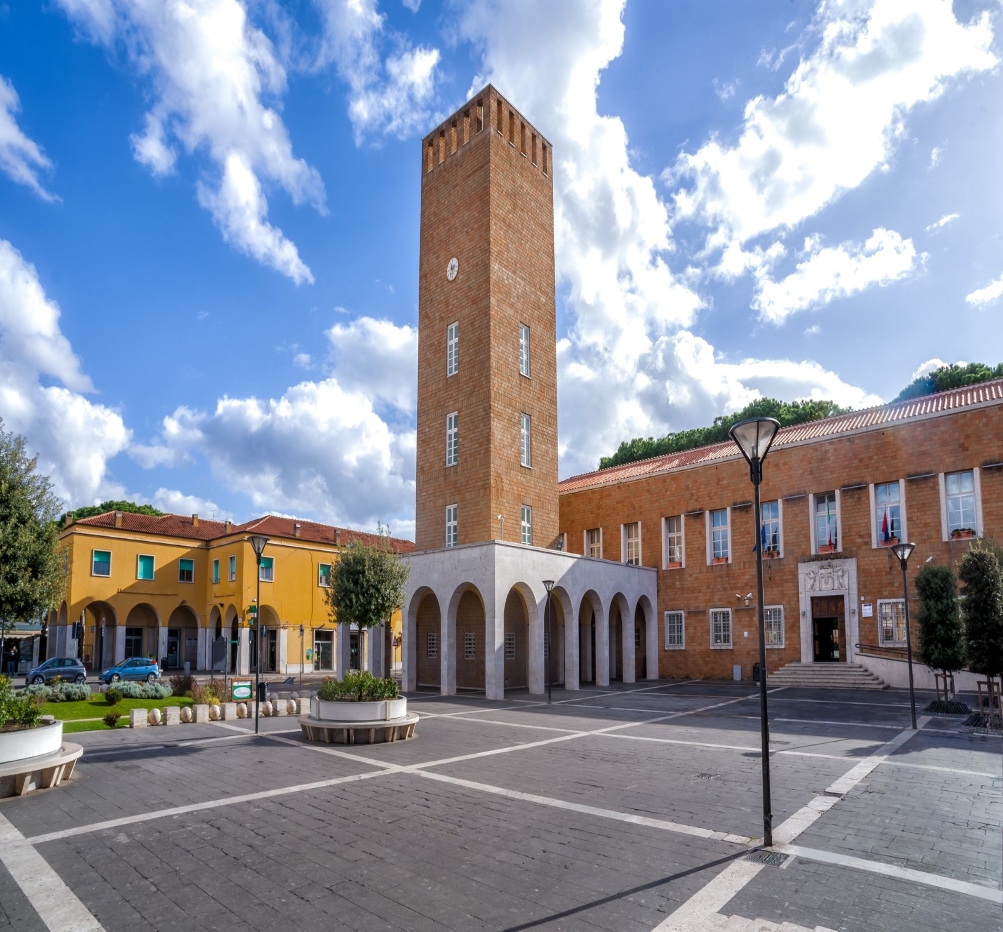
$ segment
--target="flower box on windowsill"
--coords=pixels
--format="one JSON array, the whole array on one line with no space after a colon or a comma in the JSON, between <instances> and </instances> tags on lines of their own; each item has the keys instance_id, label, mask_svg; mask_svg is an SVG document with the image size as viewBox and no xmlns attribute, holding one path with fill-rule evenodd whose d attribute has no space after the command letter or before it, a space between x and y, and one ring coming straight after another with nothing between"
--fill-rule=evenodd
<instances>
[{"instance_id":1,"label":"flower box on windowsill","mask_svg":"<svg viewBox=\"0 0 1003 932\"><path fill-rule=\"evenodd\" d=\"M963 528L956 529L951 532L951 538L955 540L975 539L976 533L973 529Z\"/></svg>"},{"instance_id":2,"label":"flower box on windowsill","mask_svg":"<svg viewBox=\"0 0 1003 932\"><path fill-rule=\"evenodd\" d=\"M667 569L675 569L682 568L682 563L679 561L669 561L666 566Z\"/></svg>"},{"instance_id":3,"label":"flower box on windowsill","mask_svg":"<svg viewBox=\"0 0 1003 932\"><path fill-rule=\"evenodd\" d=\"M882 540L880 543L880 546L885 547L891 547L896 546L899 542L899 538L892 536L886 541Z\"/></svg>"},{"instance_id":4,"label":"flower box on windowsill","mask_svg":"<svg viewBox=\"0 0 1003 932\"><path fill-rule=\"evenodd\" d=\"M830 554L836 552L836 545L823 545L819 546L817 550L818 554Z\"/></svg>"},{"instance_id":5,"label":"flower box on windowsill","mask_svg":"<svg viewBox=\"0 0 1003 932\"><path fill-rule=\"evenodd\" d=\"M712 565L728 564L728 557L716 557L712 559Z\"/></svg>"},{"instance_id":6,"label":"flower box on windowsill","mask_svg":"<svg viewBox=\"0 0 1003 932\"><path fill-rule=\"evenodd\" d=\"M763 558L768 560L769 559L780 559L780 552L775 549L767 549L763 551Z\"/></svg>"}]
</instances>

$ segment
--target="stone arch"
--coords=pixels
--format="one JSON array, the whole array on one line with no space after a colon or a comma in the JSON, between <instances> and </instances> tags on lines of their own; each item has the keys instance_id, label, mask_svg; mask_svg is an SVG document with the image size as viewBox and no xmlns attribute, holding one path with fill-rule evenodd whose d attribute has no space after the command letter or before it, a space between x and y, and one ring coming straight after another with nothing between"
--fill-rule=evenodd
<instances>
[{"instance_id":1,"label":"stone arch","mask_svg":"<svg viewBox=\"0 0 1003 932\"><path fill-rule=\"evenodd\" d=\"M68 611L66 602L65 600L61 602L58 612L56 623L60 625L66 625L68 620Z\"/></svg>"},{"instance_id":2,"label":"stone arch","mask_svg":"<svg viewBox=\"0 0 1003 932\"><path fill-rule=\"evenodd\" d=\"M557 618L561 627L561 634L559 642L559 665L557 682L562 683L565 689L577 690L579 686L579 626L576 620L576 615L571 597L567 590L562 585L555 585L552 594L552 599L557 607Z\"/></svg>"},{"instance_id":3,"label":"stone arch","mask_svg":"<svg viewBox=\"0 0 1003 932\"><path fill-rule=\"evenodd\" d=\"M268 604L261 604L259 611L259 627L255 631L256 636L251 638L250 648L251 664L251 670L255 670L255 664L259 648L261 653L261 673L278 672L278 655L279 629L282 623L276 610Z\"/></svg>"},{"instance_id":4,"label":"stone arch","mask_svg":"<svg viewBox=\"0 0 1003 932\"><path fill-rule=\"evenodd\" d=\"M160 618L154 606L148 603L139 602L130 609L125 620L124 658L153 656L156 660L159 643Z\"/></svg>"},{"instance_id":5,"label":"stone arch","mask_svg":"<svg viewBox=\"0 0 1003 932\"><path fill-rule=\"evenodd\" d=\"M580 677L582 681L601 686L607 686L609 682L608 649L608 621L601 598L595 590L590 589L583 595L578 611L580 650L579 648Z\"/></svg>"},{"instance_id":6,"label":"stone arch","mask_svg":"<svg viewBox=\"0 0 1003 932\"><path fill-rule=\"evenodd\" d=\"M525 596L519 586L513 586L509 591L504 607L504 638L503 643L504 689L528 688L529 684L529 663L531 651L530 636L530 616Z\"/></svg>"},{"instance_id":7,"label":"stone arch","mask_svg":"<svg viewBox=\"0 0 1003 932\"><path fill-rule=\"evenodd\" d=\"M442 663L440 690L445 694L453 694L459 689L485 690L485 655L486 613L484 600L478 588L470 583L464 583L456 588L450 600L446 620L446 636L441 639L440 652Z\"/></svg>"},{"instance_id":8,"label":"stone arch","mask_svg":"<svg viewBox=\"0 0 1003 932\"><path fill-rule=\"evenodd\" d=\"M214 639L222 636L222 614L218 605L213 605L208 618L208 627Z\"/></svg>"},{"instance_id":9,"label":"stone arch","mask_svg":"<svg viewBox=\"0 0 1003 932\"><path fill-rule=\"evenodd\" d=\"M161 665L168 670L182 669L185 663L189 663L192 670L197 669L197 643L199 627L199 616L191 605L183 601L171 613L168 620L166 641L162 646L164 653L161 659L167 662Z\"/></svg>"},{"instance_id":10,"label":"stone arch","mask_svg":"<svg viewBox=\"0 0 1003 932\"><path fill-rule=\"evenodd\" d=\"M609 675L610 681L620 680L626 682L633 682L633 633L633 616L630 612L628 600L621 592L616 592L610 600L608 632L609 658ZM630 641L630 651L628 656L627 645L628 637Z\"/></svg>"},{"instance_id":11,"label":"stone arch","mask_svg":"<svg viewBox=\"0 0 1003 932\"><path fill-rule=\"evenodd\" d=\"M207 628L205 635L205 655L200 662L200 668L207 668L215 672L225 672L226 666L226 643L227 639L224 631L222 610L223 603L213 605L208 617Z\"/></svg>"},{"instance_id":12,"label":"stone arch","mask_svg":"<svg viewBox=\"0 0 1003 932\"><path fill-rule=\"evenodd\" d=\"M654 609L647 595L642 595L638 601L637 610L640 614L644 627L641 642L644 650L645 664L638 666L638 678L645 678L651 680L658 680L659 674L658 625Z\"/></svg>"},{"instance_id":13,"label":"stone arch","mask_svg":"<svg viewBox=\"0 0 1003 932\"><path fill-rule=\"evenodd\" d=\"M412 690L423 686L441 688L442 618L438 598L429 587L420 587L413 595L408 609L405 645L406 688Z\"/></svg>"},{"instance_id":14,"label":"stone arch","mask_svg":"<svg viewBox=\"0 0 1003 932\"><path fill-rule=\"evenodd\" d=\"M94 629L94 637L92 641L92 667L97 670L110 666L124 658L118 655L119 648L117 612L110 603L100 600L89 603L85 608L85 627ZM50 638L50 646L55 647L56 642L55 638ZM124 651L124 640L121 641L121 650Z\"/></svg>"},{"instance_id":15,"label":"stone arch","mask_svg":"<svg viewBox=\"0 0 1003 932\"><path fill-rule=\"evenodd\" d=\"M238 673L239 636L239 616L235 606L231 603L225 610L223 626L225 635L229 641L226 664L230 673Z\"/></svg>"}]
</instances>

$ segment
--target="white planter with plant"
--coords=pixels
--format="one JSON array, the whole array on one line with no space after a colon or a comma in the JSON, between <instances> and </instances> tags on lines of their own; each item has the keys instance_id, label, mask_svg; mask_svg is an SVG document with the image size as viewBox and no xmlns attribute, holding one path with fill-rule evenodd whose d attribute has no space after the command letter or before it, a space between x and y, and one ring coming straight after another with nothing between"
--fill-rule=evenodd
<instances>
[{"instance_id":1,"label":"white planter with plant","mask_svg":"<svg viewBox=\"0 0 1003 932\"><path fill-rule=\"evenodd\" d=\"M59 751L62 743L63 723L47 717L43 720L38 698L26 693L17 694L12 690L8 676L0 676L0 766L11 763L36 757L42 757Z\"/></svg>"},{"instance_id":2,"label":"white planter with plant","mask_svg":"<svg viewBox=\"0 0 1003 932\"><path fill-rule=\"evenodd\" d=\"M406 698L400 697L397 683L391 679L378 679L367 671L350 671L342 681L326 679L311 702L311 713L314 718L323 721L333 721L349 723L383 721L404 717L407 713Z\"/></svg>"}]
</instances>

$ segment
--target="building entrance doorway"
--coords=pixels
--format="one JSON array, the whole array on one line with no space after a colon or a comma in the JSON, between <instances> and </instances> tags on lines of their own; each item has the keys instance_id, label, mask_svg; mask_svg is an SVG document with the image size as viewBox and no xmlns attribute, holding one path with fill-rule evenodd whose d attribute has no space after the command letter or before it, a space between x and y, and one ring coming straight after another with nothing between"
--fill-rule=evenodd
<instances>
[{"instance_id":1,"label":"building entrance doorway","mask_svg":"<svg viewBox=\"0 0 1003 932\"><path fill-rule=\"evenodd\" d=\"M181 630L177 628L168 629L166 662L166 667L171 670L179 668L180 664L181 640Z\"/></svg>"},{"instance_id":2,"label":"building entrance doorway","mask_svg":"<svg viewBox=\"0 0 1003 932\"><path fill-rule=\"evenodd\" d=\"M352 631L350 637L350 649L349 668L355 670L361 670L360 661L360 649L361 633L358 631Z\"/></svg>"},{"instance_id":3,"label":"building entrance doorway","mask_svg":"<svg viewBox=\"0 0 1003 932\"><path fill-rule=\"evenodd\" d=\"M845 662L846 656L845 641L844 600L843 596L830 596L812 598L813 652L814 663Z\"/></svg>"}]
</instances>

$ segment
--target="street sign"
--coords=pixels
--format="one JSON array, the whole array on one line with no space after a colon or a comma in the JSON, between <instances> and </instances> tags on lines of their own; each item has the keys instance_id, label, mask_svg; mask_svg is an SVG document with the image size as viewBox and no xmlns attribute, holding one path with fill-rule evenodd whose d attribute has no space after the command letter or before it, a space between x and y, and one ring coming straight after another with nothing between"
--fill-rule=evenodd
<instances>
[{"instance_id":1,"label":"street sign","mask_svg":"<svg viewBox=\"0 0 1003 932\"><path fill-rule=\"evenodd\" d=\"M253 693L253 684L251 680L231 680L232 697L232 701L247 701L252 699Z\"/></svg>"}]
</instances>

